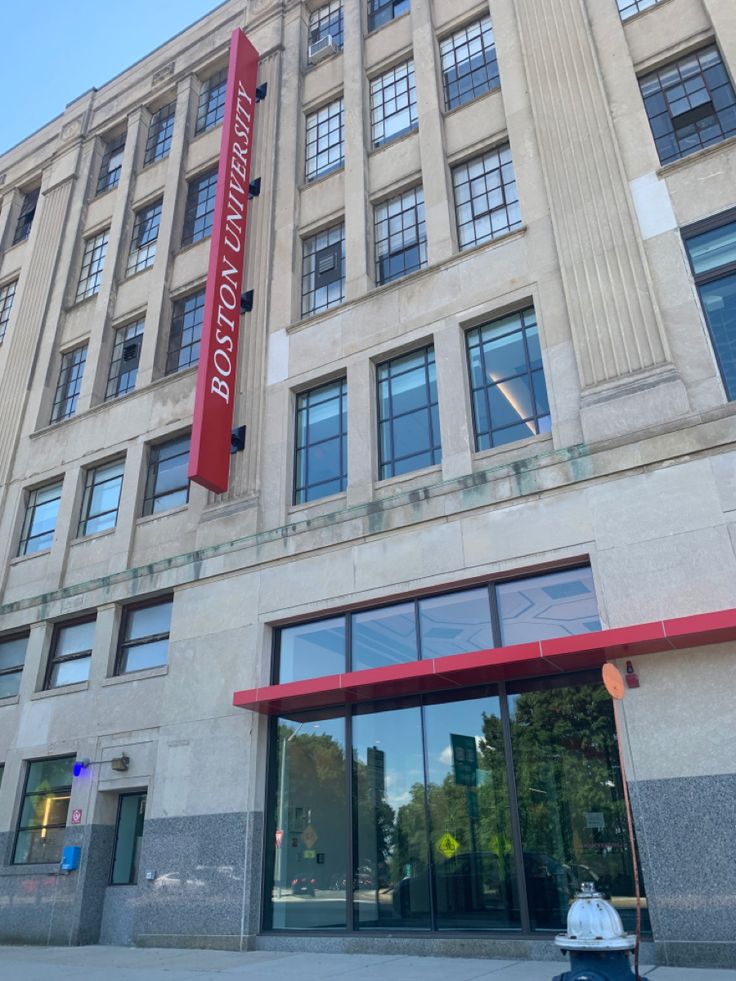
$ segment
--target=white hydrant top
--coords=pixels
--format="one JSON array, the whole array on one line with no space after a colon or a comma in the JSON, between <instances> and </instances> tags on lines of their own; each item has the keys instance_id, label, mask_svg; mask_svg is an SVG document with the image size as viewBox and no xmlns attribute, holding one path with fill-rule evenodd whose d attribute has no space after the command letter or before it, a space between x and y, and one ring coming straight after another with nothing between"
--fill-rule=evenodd
<instances>
[{"instance_id":1,"label":"white hydrant top","mask_svg":"<svg viewBox=\"0 0 736 981\"><path fill-rule=\"evenodd\" d=\"M566 934L558 934L554 943L564 950L618 951L634 949L636 942L635 938L625 934L620 916L614 908L597 892L593 883L583 883L568 913Z\"/></svg>"}]
</instances>

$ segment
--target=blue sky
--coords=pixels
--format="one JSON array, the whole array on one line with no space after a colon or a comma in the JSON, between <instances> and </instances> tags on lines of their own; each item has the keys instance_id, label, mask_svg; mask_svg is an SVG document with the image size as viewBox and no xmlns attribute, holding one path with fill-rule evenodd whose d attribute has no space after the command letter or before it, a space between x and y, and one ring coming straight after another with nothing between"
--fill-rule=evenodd
<instances>
[{"instance_id":1,"label":"blue sky","mask_svg":"<svg viewBox=\"0 0 736 981\"><path fill-rule=\"evenodd\" d=\"M0 116L0 154L64 111L65 105L91 87L98 87L218 5L218 0L122 0L112 3L107 0L0 0L2 7L3 54L0 60L0 90L3 94Z\"/></svg>"}]
</instances>

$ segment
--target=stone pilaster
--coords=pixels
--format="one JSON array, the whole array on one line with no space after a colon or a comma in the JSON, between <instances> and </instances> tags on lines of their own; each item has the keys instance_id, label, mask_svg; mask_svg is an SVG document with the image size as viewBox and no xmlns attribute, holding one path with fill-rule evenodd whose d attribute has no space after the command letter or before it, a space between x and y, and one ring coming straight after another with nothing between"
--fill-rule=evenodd
<instances>
[{"instance_id":1,"label":"stone pilaster","mask_svg":"<svg viewBox=\"0 0 736 981\"><path fill-rule=\"evenodd\" d=\"M345 166L345 233L346 273L345 294L348 301L363 295L370 287L368 250L369 230L369 219L366 195L367 175L366 137L364 121L367 115L362 16L360 0L343 0L344 36L344 100Z\"/></svg>"}]
</instances>

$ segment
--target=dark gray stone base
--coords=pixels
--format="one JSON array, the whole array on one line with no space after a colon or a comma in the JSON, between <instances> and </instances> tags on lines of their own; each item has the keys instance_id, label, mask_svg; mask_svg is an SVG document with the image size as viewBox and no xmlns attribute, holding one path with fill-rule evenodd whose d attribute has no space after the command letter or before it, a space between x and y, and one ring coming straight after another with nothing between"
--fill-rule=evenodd
<instances>
[{"instance_id":1,"label":"dark gray stone base","mask_svg":"<svg viewBox=\"0 0 736 981\"><path fill-rule=\"evenodd\" d=\"M713 968L732 969L736 968L736 943L702 942L685 941L680 943L671 941L655 944L657 955L657 963L661 965L694 968Z\"/></svg>"}]
</instances>

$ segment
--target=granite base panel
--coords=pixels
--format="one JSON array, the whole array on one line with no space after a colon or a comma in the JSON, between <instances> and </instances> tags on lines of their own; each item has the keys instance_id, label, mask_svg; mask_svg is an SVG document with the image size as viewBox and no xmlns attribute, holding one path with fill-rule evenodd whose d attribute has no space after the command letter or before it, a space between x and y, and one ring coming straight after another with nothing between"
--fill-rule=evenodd
<instances>
[{"instance_id":1,"label":"granite base panel","mask_svg":"<svg viewBox=\"0 0 736 981\"><path fill-rule=\"evenodd\" d=\"M700 942L685 941L681 942L669 941L655 944L657 955L657 964L667 966L689 968L736 969L736 943Z\"/></svg>"}]
</instances>

